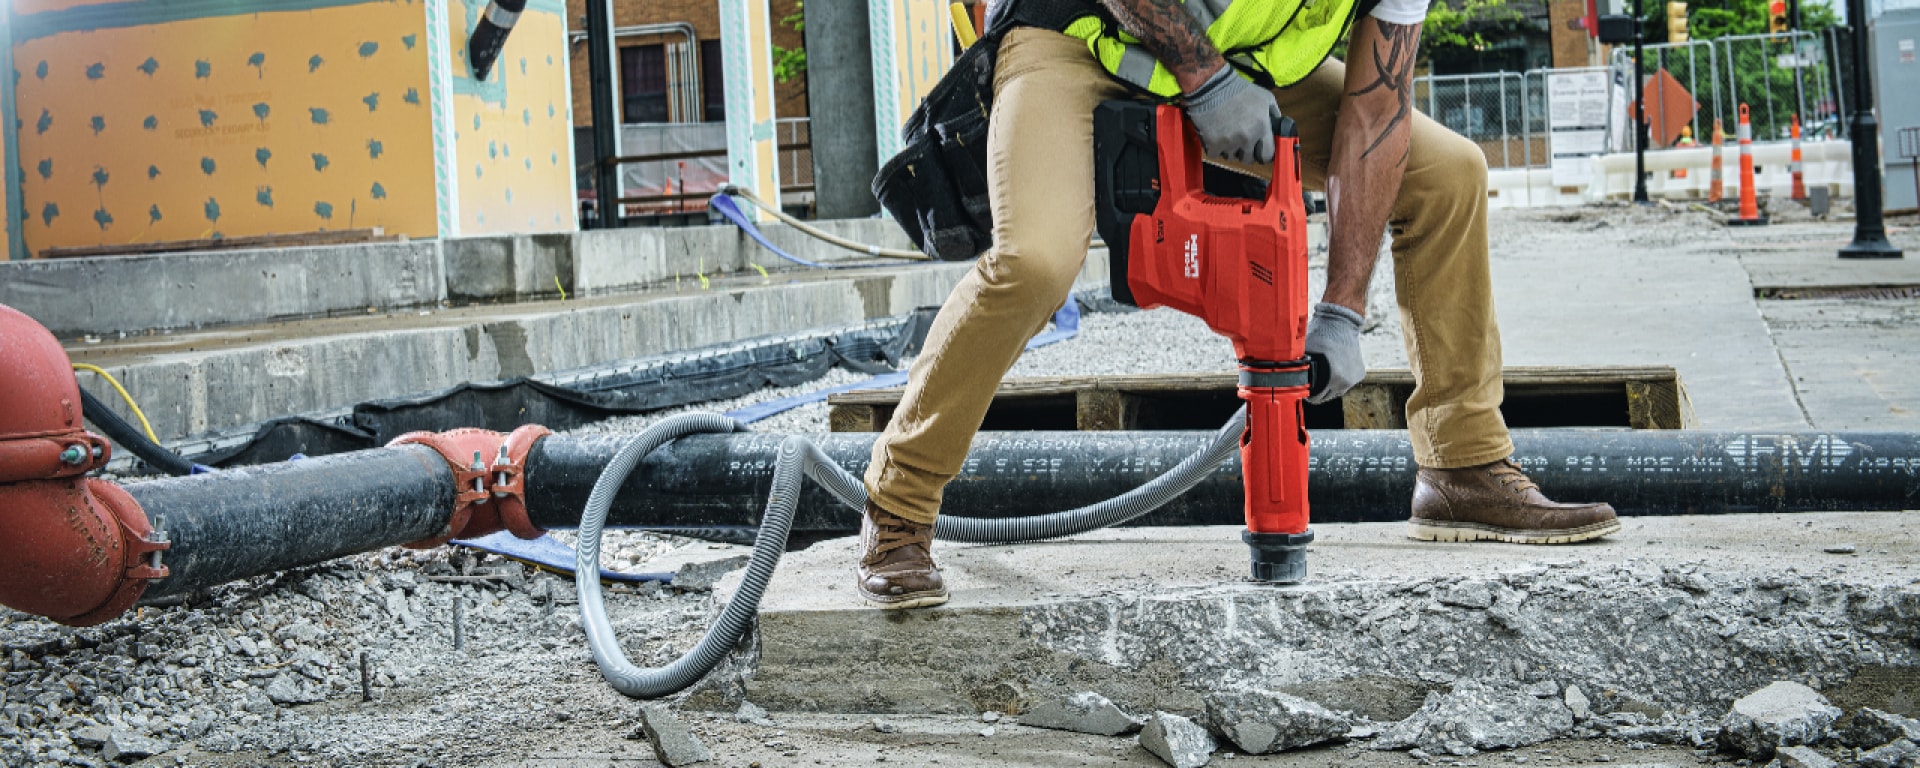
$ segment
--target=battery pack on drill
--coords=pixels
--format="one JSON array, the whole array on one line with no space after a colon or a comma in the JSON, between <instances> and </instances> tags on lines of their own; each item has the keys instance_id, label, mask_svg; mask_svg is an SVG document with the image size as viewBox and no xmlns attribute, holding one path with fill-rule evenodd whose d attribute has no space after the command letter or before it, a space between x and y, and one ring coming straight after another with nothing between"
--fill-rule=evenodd
<instances>
[{"instance_id":1,"label":"battery pack on drill","mask_svg":"<svg viewBox=\"0 0 1920 768\"><path fill-rule=\"evenodd\" d=\"M1253 577L1262 582L1295 583L1306 579L1305 548L1311 540L1307 487L1309 437L1304 425L1304 401L1314 390L1313 364L1304 348L1308 312L1306 223L1294 125L1284 118L1273 125L1276 155L1267 181L1204 164L1199 138L1179 107L1113 100L1095 108L1096 223L1109 251L1113 295L1118 301L1144 308L1167 307L1198 317L1233 344L1240 371L1238 393L1248 408L1248 428L1241 442L1241 467L1245 486L1247 531Z\"/></svg>"}]
</instances>

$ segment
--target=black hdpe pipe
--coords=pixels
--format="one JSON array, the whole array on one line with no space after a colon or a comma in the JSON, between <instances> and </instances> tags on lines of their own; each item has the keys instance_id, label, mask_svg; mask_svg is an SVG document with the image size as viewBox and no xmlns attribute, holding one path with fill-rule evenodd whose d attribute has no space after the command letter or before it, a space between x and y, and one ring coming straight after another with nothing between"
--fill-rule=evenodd
<instances>
[{"instance_id":1,"label":"black hdpe pipe","mask_svg":"<svg viewBox=\"0 0 1920 768\"><path fill-rule=\"evenodd\" d=\"M163 602L220 584L438 536L445 532L456 492L445 460L425 445L405 445L124 485L159 530L167 531L172 547L162 554L171 575L151 583L141 599L143 603Z\"/></svg>"},{"instance_id":2,"label":"black hdpe pipe","mask_svg":"<svg viewBox=\"0 0 1920 768\"><path fill-rule=\"evenodd\" d=\"M1515 430L1515 459L1554 498L1607 501L1626 516L1751 512L1876 511L1920 508L1920 434L1889 432L1775 432ZM970 517L1016 517L1088 504L1136 487L1204 447L1210 435L1199 432L1000 432L979 435L962 474L945 490L945 511ZM613 502L606 525L617 528L757 526L783 435L739 433L683 437L644 457ZM1309 485L1314 523L1388 522L1406 519L1416 468L1405 431L1321 430L1313 434ZM595 479L625 439L619 436L544 439L528 456L528 506L533 523L546 529L574 526ZM1236 456L1195 487L1141 520L1138 525L1243 525L1242 484ZM850 533L859 519L819 486L806 485L793 530ZM809 435L825 455L858 477L867 465L874 434Z\"/></svg>"},{"instance_id":3,"label":"black hdpe pipe","mask_svg":"<svg viewBox=\"0 0 1920 768\"><path fill-rule=\"evenodd\" d=\"M174 543L164 557L173 574L151 585L144 600L152 602L232 581L443 534L454 493L444 460L422 446L401 446L124 485ZM1646 431L1517 430L1516 459L1555 498L1605 500L1627 515L1920 509L1920 434L1891 432L1773 433ZM985 518L1024 516L1091 504L1136 487L1207 445L1209 434L1200 432L1004 433L980 434L962 474L948 487L945 510L954 515ZM783 435L738 433L688 436L666 444L642 459L611 502L606 524L610 528L718 528L759 525ZM1414 465L1404 431L1315 431L1310 487L1315 523L1382 522L1405 519ZM546 529L574 529L596 480L626 437L554 435L540 441L527 458L527 504L533 524ZM1197 486L1136 523L1142 525L1244 525L1237 457L1232 457ZM796 532L845 533L856 529L859 516L815 484L802 484L793 527ZM873 434L811 435L825 455L858 477L865 469Z\"/></svg>"},{"instance_id":4,"label":"black hdpe pipe","mask_svg":"<svg viewBox=\"0 0 1920 768\"><path fill-rule=\"evenodd\" d=\"M105 436L140 459L155 470L170 475L178 476L191 474L194 464L150 440L145 433L122 418L87 390L80 388L84 419L94 425Z\"/></svg>"}]
</instances>

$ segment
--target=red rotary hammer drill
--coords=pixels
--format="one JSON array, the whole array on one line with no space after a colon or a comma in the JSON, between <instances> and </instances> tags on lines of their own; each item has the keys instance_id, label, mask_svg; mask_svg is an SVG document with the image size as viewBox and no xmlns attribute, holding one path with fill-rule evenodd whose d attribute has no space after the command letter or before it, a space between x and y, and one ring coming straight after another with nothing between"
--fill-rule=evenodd
<instances>
[{"instance_id":1,"label":"red rotary hammer drill","mask_svg":"<svg viewBox=\"0 0 1920 768\"><path fill-rule=\"evenodd\" d=\"M1168 307L1199 317L1233 343L1239 366L1238 395L1247 403L1248 423L1240 445L1247 527L1242 539L1250 546L1254 580L1292 584L1306 579L1305 548L1311 541L1307 492L1309 438L1304 424L1304 400L1324 382L1324 361L1309 360L1304 348L1308 313L1305 215L1294 125L1284 117L1277 125L1272 179L1263 186L1254 178L1203 166L1200 140L1179 107L1129 101L1110 101L1095 108L1096 216L1111 259L1112 290L1116 300L1143 308Z\"/></svg>"}]
</instances>

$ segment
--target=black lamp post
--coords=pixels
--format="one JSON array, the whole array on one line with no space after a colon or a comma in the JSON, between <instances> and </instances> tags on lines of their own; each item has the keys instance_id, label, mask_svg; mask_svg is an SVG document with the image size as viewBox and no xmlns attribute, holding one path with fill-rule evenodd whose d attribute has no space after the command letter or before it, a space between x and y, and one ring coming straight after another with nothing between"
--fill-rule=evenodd
<instances>
[{"instance_id":1,"label":"black lamp post","mask_svg":"<svg viewBox=\"0 0 1920 768\"><path fill-rule=\"evenodd\" d=\"M1874 100L1869 63L1867 16L1864 0L1848 0L1848 17L1853 39L1854 96L1850 130L1855 197L1855 231L1852 242L1838 250L1839 258L1903 258L1903 253L1888 241L1884 225L1883 196L1877 119L1873 113Z\"/></svg>"},{"instance_id":2,"label":"black lamp post","mask_svg":"<svg viewBox=\"0 0 1920 768\"><path fill-rule=\"evenodd\" d=\"M1633 46L1633 67L1635 107L1633 118L1636 169L1633 202L1637 204L1650 205L1646 184L1645 155L1648 133L1644 100L1643 51L1644 32L1642 28L1643 12L1640 0L1634 0ZM1850 0L1857 3L1861 0Z\"/></svg>"}]
</instances>

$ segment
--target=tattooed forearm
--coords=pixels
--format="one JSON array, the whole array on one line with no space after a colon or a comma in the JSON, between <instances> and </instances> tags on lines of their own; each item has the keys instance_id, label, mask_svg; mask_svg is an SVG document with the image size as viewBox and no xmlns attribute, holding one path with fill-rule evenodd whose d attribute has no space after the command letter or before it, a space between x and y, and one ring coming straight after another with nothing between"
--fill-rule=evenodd
<instances>
[{"instance_id":1,"label":"tattooed forearm","mask_svg":"<svg viewBox=\"0 0 1920 768\"><path fill-rule=\"evenodd\" d=\"M1421 30L1420 24L1403 25L1376 20L1380 33L1366 52L1362 54L1370 57L1376 71L1374 80L1347 94L1355 99L1380 91L1386 92L1373 98L1393 98L1396 110L1381 126L1362 156L1369 156L1410 119L1412 91L1411 80L1414 60ZM1405 163L1404 153L1399 162Z\"/></svg>"},{"instance_id":2,"label":"tattooed forearm","mask_svg":"<svg viewBox=\"0 0 1920 768\"><path fill-rule=\"evenodd\" d=\"M1140 39L1142 44L1176 78L1183 90L1192 91L1226 63L1199 24L1185 9L1179 0L1101 0L1102 4L1112 13L1122 28Z\"/></svg>"}]
</instances>

